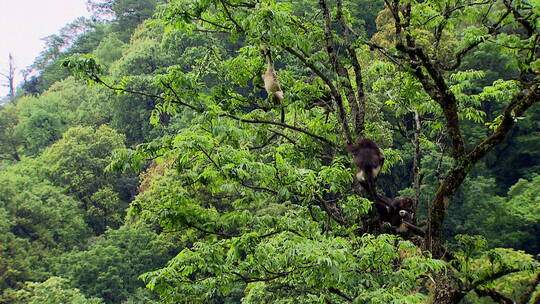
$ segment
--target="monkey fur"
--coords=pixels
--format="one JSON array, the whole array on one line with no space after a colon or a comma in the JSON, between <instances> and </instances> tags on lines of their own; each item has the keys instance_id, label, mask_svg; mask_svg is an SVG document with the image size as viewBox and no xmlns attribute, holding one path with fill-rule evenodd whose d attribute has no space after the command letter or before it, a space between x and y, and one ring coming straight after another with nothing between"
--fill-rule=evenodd
<instances>
[{"instance_id":1,"label":"monkey fur","mask_svg":"<svg viewBox=\"0 0 540 304\"><path fill-rule=\"evenodd\" d=\"M390 223L397 233L404 233L410 230L421 235L425 233L413 224L414 218L414 212L412 209L415 201L411 198L407 197L391 199L377 193L375 181L384 163L384 156L375 142L369 139L360 139L356 144L347 146L347 150L353 154L355 164L358 170L355 176L360 183L368 192L368 193L375 202L375 207L379 215L381 221Z\"/></svg>"},{"instance_id":2,"label":"monkey fur","mask_svg":"<svg viewBox=\"0 0 540 304\"><path fill-rule=\"evenodd\" d=\"M270 51L265 47L261 45L261 50L267 61L267 69L262 75L263 80L265 89L268 93L269 97L273 95L279 100L283 100L284 96L275 72Z\"/></svg>"},{"instance_id":3,"label":"monkey fur","mask_svg":"<svg viewBox=\"0 0 540 304\"><path fill-rule=\"evenodd\" d=\"M355 164L358 169L356 176L357 179L363 187L367 190L374 200L378 198L376 191L375 180L379 173L384 163L384 156L375 142L369 139L361 139L356 144L347 146L347 150L353 155Z\"/></svg>"},{"instance_id":4,"label":"monkey fur","mask_svg":"<svg viewBox=\"0 0 540 304\"><path fill-rule=\"evenodd\" d=\"M418 234L424 233L421 229L413 225L414 217L414 212L412 209L413 203L413 199L408 197L398 198L392 200L382 195L378 195L379 202L375 202L375 207L379 216L381 221L390 223L397 233L404 233L412 230Z\"/></svg>"}]
</instances>

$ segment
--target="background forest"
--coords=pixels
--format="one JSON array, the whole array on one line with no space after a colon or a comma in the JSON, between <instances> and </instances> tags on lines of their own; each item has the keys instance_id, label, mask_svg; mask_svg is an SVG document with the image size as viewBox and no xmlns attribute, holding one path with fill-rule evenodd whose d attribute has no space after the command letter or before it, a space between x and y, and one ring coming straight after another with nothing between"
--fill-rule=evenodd
<instances>
[{"instance_id":1,"label":"background forest","mask_svg":"<svg viewBox=\"0 0 540 304\"><path fill-rule=\"evenodd\" d=\"M87 0L92 18L75 20L47 39L47 48L32 65L35 76L27 79L0 110L0 303L130 303L539 303L540 205L540 59L540 0L293 0ZM379 225L372 203L354 177L356 170L345 147L363 137L375 140L387 158L377 182L378 192L392 198L402 196L415 198L416 224L421 231L398 234L388 225ZM267 67L262 48L270 50L284 97L283 101L267 95L261 75Z\"/></svg>"}]
</instances>

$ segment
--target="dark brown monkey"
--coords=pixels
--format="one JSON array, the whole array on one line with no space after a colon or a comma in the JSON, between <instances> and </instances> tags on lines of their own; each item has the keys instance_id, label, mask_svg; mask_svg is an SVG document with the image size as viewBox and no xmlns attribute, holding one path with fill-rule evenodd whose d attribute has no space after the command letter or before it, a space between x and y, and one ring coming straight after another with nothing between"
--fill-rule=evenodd
<instances>
[{"instance_id":1,"label":"dark brown monkey","mask_svg":"<svg viewBox=\"0 0 540 304\"><path fill-rule=\"evenodd\" d=\"M356 144L347 146L347 150L354 155L354 162L358 169L356 176L357 179L360 183L368 192L372 197L372 199L376 199L378 196L376 192L375 180L381 169L384 163L384 156L375 142L369 139L360 139Z\"/></svg>"},{"instance_id":2,"label":"dark brown monkey","mask_svg":"<svg viewBox=\"0 0 540 304\"><path fill-rule=\"evenodd\" d=\"M395 228L396 232L403 233L409 231L409 229L413 229L418 235L420 230L420 229L413 225L414 217L414 213L412 209L413 203L413 199L408 197L398 198L392 200L382 195L378 195L378 201L380 202L375 203L375 207L382 222L388 222Z\"/></svg>"},{"instance_id":3,"label":"dark brown monkey","mask_svg":"<svg viewBox=\"0 0 540 304\"><path fill-rule=\"evenodd\" d=\"M396 228L396 232L403 233L408 231L410 226L409 224L413 224L414 217L414 213L412 209L413 203L413 199L408 197L402 198L397 198L392 201L392 206L395 210L394 214L391 219L390 223Z\"/></svg>"}]
</instances>

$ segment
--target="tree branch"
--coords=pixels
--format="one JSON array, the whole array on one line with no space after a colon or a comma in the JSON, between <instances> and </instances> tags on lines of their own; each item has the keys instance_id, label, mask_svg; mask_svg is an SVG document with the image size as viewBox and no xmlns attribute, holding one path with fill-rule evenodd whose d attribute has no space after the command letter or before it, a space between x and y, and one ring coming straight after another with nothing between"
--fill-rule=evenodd
<instances>
[{"instance_id":1,"label":"tree branch","mask_svg":"<svg viewBox=\"0 0 540 304\"><path fill-rule=\"evenodd\" d=\"M226 14L228 19L234 24L239 31L243 33L244 31L244 30L232 16L229 11L224 1L220 0L222 1L220 1Z\"/></svg>"},{"instance_id":2,"label":"tree branch","mask_svg":"<svg viewBox=\"0 0 540 304\"><path fill-rule=\"evenodd\" d=\"M333 210L337 209L336 208L329 205L329 201L326 201L321 195L317 194L316 193L317 198L317 202L318 200L321 204L323 208L329 216L337 222L342 225L346 225L346 224L345 220L344 220L333 211Z\"/></svg>"},{"instance_id":3,"label":"tree branch","mask_svg":"<svg viewBox=\"0 0 540 304\"><path fill-rule=\"evenodd\" d=\"M499 303L506 304L514 304L515 302L511 299L502 294L495 290L490 288L481 289L477 287L474 291L476 292L478 296L482 297L486 297L487 296Z\"/></svg>"},{"instance_id":4,"label":"tree branch","mask_svg":"<svg viewBox=\"0 0 540 304\"><path fill-rule=\"evenodd\" d=\"M503 0L504 3L508 10L512 12L513 15L517 22L519 22L526 30L529 38L533 34L535 30L535 26L534 26L528 21L526 17L524 17L520 14L518 9L517 9L513 6L512 5L513 0Z\"/></svg>"},{"instance_id":5,"label":"tree branch","mask_svg":"<svg viewBox=\"0 0 540 304\"><path fill-rule=\"evenodd\" d=\"M206 230L195 225L188 223L184 223L185 226L189 228L192 228L203 233L208 234L216 235L221 236L227 238L239 237L241 235L235 235L219 232ZM170 230L166 231L163 231L163 233L172 233L181 231L183 230Z\"/></svg>"},{"instance_id":6,"label":"tree branch","mask_svg":"<svg viewBox=\"0 0 540 304\"><path fill-rule=\"evenodd\" d=\"M447 66L441 63L440 62L441 69L447 71L451 71L457 69L461 65L463 57L470 51L488 39L479 39L458 52L455 56L455 61L453 65ZM501 28L502 21L510 14L510 10L508 10L500 17L498 21L491 25L487 25L488 33L494 36L498 35Z\"/></svg>"},{"instance_id":7,"label":"tree branch","mask_svg":"<svg viewBox=\"0 0 540 304\"><path fill-rule=\"evenodd\" d=\"M350 302L352 302L354 299L346 295L345 293L334 287L331 287L327 290L332 293L337 295Z\"/></svg>"},{"instance_id":8,"label":"tree branch","mask_svg":"<svg viewBox=\"0 0 540 304\"><path fill-rule=\"evenodd\" d=\"M161 80L162 85L171 91L173 94L177 103L184 106L188 107L198 112L202 112L203 111L199 109L192 105L186 103L182 101L177 93L174 89L170 84L165 82L166 81Z\"/></svg>"},{"instance_id":9,"label":"tree branch","mask_svg":"<svg viewBox=\"0 0 540 304\"><path fill-rule=\"evenodd\" d=\"M283 123L279 122L260 120L245 119L229 114L220 114L219 117L226 117L231 118L235 120L247 123L258 124L267 124L280 126L289 129L294 130L312 137L317 139L325 143L334 148L339 148L336 144L329 140L323 137L301 128Z\"/></svg>"},{"instance_id":10,"label":"tree branch","mask_svg":"<svg viewBox=\"0 0 540 304\"><path fill-rule=\"evenodd\" d=\"M532 282L531 281L530 287L526 293L524 293L520 299L519 304L524 304L528 303L531 298L531 297L537 288L540 284L540 271ZM540 301L540 293L538 293L535 300L537 300L532 302L533 303L539 303Z\"/></svg>"},{"instance_id":11,"label":"tree branch","mask_svg":"<svg viewBox=\"0 0 540 304\"><path fill-rule=\"evenodd\" d=\"M495 272L483 278L477 280L472 283L471 286L470 290L476 289L482 285L486 283L491 282L509 274L519 272L524 270L520 268L514 268L512 269L504 269L498 272Z\"/></svg>"},{"instance_id":12,"label":"tree branch","mask_svg":"<svg viewBox=\"0 0 540 304\"><path fill-rule=\"evenodd\" d=\"M331 31L332 25L328 8L325 0L319 0L319 5L323 14L324 28L324 33L326 44L326 49L330 59L333 68L338 77L338 83L343 82L348 93L347 98L352 100L349 102L354 102L354 95L351 95L352 87L350 84L350 80L347 72L340 63L336 52L334 48L334 44ZM347 116L341 95L336 93L337 94L332 94L338 110L338 117L341 123L348 144L352 144L353 142L349 125Z\"/></svg>"},{"instance_id":13,"label":"tree branch","mask_svg":"<svg viewBox=\"0 0 540 304\"><path fill-rule=\"evenodd\" d=\"M91 73L90 77L97 83L104 85L106 87L111 90L116 91L134 94L157 99L163 100L165 99L161 96L153 94L146 93L141 91L137 91L123 88L117 87L110 85L104 81L97 75L93 73Z\"/></svg>"},{"instance_id":14,"label":"tree branch","mask_svg":"<svg viewBox=\"0 0 540 304\"><path fill-rule=\"evenodd\" d=\"M523 90L517 95L513 99L503 112L503 120L492 135L479 144L466 156L467 162L473 164L483 157L497 145L502 142L512 127L515 123L517 118L521 116L525 111L540 99L540 88L534 87L531 89L527 89Z\"/></svg>"},{"instance_id":15,"label":"tree branch","mask_svg":"<svg viewBox=\"0 0 540 304\"><path fill-rule=\"evenodd\" d=\"M241 278L240 279L246 283L259 282L266 282L274 280L279 278L288 276L289 273L290 275L290 272L285 272L274 276L262 278L252 277L248 277L237 272L229 272Z\"/></svg>"},{"instance_id":16,"label":"tree branch","mask_svg":"<svg viewBox=\"0 0 540 304\"><path fill-rule=\"evenodd\" d=\"M353 116L355 129L355 134L362 138L363 132L365 128L365 108L366 102L364 90L364 86L361 67L357 57L355 48L352 46L350 37L352 29L347 24L344 17L342 0L337 0L337 17L344 35L347 53L353 67L357 89L355 95L349 80L349 86L351 98L348 98Z\"/></svg>"}]
</instances>

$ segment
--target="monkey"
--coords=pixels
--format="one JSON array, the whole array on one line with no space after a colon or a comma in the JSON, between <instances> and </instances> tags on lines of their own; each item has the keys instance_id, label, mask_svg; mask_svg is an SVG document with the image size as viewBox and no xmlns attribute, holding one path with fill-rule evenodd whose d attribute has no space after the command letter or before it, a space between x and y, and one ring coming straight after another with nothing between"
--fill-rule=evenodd
<instances>
[{"instance_id":1,"label":"monkey","mask_svg":"<svg viewBox=\"0 0 540 304\"><path fill-rule=\"evenodd\" d=\"M414 201L413 199L408 197L396 198L391 200L383 195L378 194L378 202L375 203L375 207L380 218L381 222L388 222L394 227L396 232L401 233L405 233L411 230L417 234L422 235L424 232L413 224L414 220L414 212L412 209Z\"/></svg>"},{"instance_id":2,"label":"monkey","mask_svg":"<svg viewBox=\"0 0 540 304\"><path fill-rule=\"evenodd\" d=\"M371 195L373 199L377 199L378 197L376 190L375 180L379 173L384 163L384 156L375 142L369 139L360 139L357 144L347 146L348 151L353 154L354 162L358 169L356 176L357 179L363 187L367 190L369 195Z\"/></svg>"},{"instance_id":3,"label":"monkey","mask_svg":"<svg viewBox=\"0 0 540 304\"><path fill-rule=\"evenodd\" d=\"M265 89L268 93L269 97L273 95L280 101L284 99L284 96L275 72L272 59L270 50L263 46L261 46L261 51L266 58L267 62L267 69L262 75L263 80Z\"/></svg>"},{"instance_id":4,"label":"monkey","mask_svg":"<svg viewBox=\"0 0 540 304\"><path fill-rule=\"evenodd\" d=\"M413 199L408 197L402 198L397 198L392 201L392 206L395 210L390 222L392 226L397 227L396 232L400 233L404 233L408 231L411 226L406 224L413 224L414 218L414 213L412 209L413 203Z\"/></svg>"}]
</instances>

